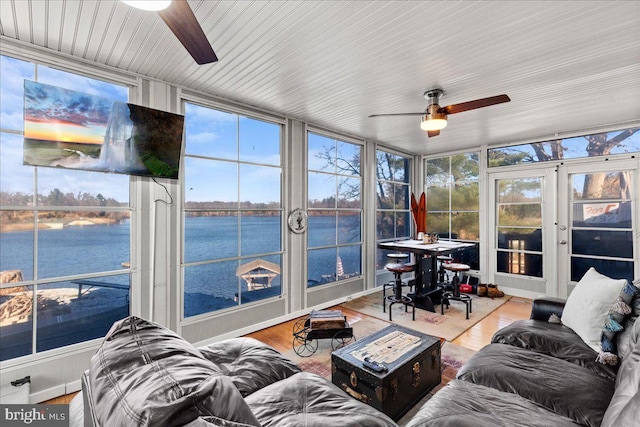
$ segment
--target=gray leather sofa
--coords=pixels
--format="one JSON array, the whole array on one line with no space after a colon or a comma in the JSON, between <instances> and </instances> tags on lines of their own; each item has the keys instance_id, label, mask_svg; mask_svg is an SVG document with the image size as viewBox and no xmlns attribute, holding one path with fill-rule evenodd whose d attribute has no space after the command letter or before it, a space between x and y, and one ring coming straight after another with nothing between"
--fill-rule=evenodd
<instances>
[{"instance_id":1,"label":"gray leather sofa","mask_svg":"<svg viewBox=\"0 0 640 427\"><path fill-rule=\"evenodd\" d=\"M218 426L230 427L251 426L340 426L383 427L396 425L390 418L373 408L354 399L322 377L301 371L299 367L272 348L254 339L246 338L235 338L197 349L170 330L152 322L132 316L115 323L92 359L90 367L82 378L83 390L70 403L71 426L187 426L191 427Z\"/></svg>"},{"instance_id":2,"label":"gray leather sofa","mask_svg":"<svg viewBox=\"0 0 640 427\"><path fill-rule=\"evenodd\" d=\"M556 298L542 298L534 301L531 319L515 322L497 332L491 342L477 353L459 370L456 380L450 382L425 404L409 423L408 427L438 426L473 427L492 426L577 426L630 427L640 425L640 321L635 321L640 310L640 300L636 297L634 301L634 315L626 322L626 333L619 335L618 347L627 350L618 367L596 363L597 353L570 329L564 325L547 322L551 313L561 317L564 302Z\"/></svg>"},{"instance_id":3,"label":"gray leather sofa","mask_svg":"<svg viewBox=\"0 0 640 427\"><path fill-rule=\"evenodd\" d=\"M71 426L256 426L355 427L398 426L391 419L371 407L351 398L324 378L300 371L299 367L265 344L249 338L235 338L197 349L166 328L136 317L130 317L114 324L83 377L83 390L70 404ZM458 373L457 379L450 382L425 404L409 422L408 427L439 426L588 426L623 427L640 425L640 321L635 321L640 310L640 300L634 300L634 315L627 321L626 332L619 336L618 346L625 354L618 368L595 362L597 354L568 327L547 321L551 312L561 316L563 301L556 299L539 299L534 302L530 320L516 322L494 334L491 344L480 350Z\"/></svg>"}]
</instances>

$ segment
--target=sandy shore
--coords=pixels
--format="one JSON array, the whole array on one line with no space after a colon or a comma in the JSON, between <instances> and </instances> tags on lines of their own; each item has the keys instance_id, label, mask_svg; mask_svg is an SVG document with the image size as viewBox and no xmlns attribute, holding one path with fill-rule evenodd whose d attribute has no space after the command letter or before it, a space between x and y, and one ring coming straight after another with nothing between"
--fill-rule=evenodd
<instances>
[{"instance_id":1,"label":"sandy shore","mask_svg":"<svg viewBox=\"0 0 640 427\"><path fill-rule=\"evenodd\" d=\"M39 324L44 324L49 320L59 322L69 319L78 318L128 304L128 291L115 289L95 288L83 288L82 295L78 298L78 287L71 288L49 289L41 290L37 292ZM33 292L18 292L0 297L0 327L22 323L31 321L33 310Z\"/></svg>"},{"instance_id":2,"label":"sandy shore","mask_svg":"<svg viewBox=\"0 0 640 427\"><path fill-rule=\"evenodd\" d=\"M82 218L72 219L60 221L54 221L48 222L45 220L38 222L38 229L58 229L70 227L95 226L100 225L108 225L115 224L117 221L111 218ZM33 222L11 223L2 222L0 225L0 232L30 231L34 229L34 225Z\"/></svg>"}]
</instances>

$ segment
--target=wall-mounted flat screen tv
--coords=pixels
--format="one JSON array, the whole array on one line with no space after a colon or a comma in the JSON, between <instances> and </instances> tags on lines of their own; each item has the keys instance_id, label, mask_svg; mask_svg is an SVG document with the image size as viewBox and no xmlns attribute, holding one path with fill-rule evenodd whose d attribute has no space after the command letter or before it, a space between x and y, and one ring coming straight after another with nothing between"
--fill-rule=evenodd
<instances>
[{"instance_id":1,"label":"wall-mounted flat screen tv","mask_svg":"<svg viewBox=\"0 0 640 427\"><path fill-rule=\"evenodd\" d=\"M24 164L28 165L76 169L178 179L184 123L184 116L44 84L25 80L24 91Z\"/></svg>"}]
</instances>

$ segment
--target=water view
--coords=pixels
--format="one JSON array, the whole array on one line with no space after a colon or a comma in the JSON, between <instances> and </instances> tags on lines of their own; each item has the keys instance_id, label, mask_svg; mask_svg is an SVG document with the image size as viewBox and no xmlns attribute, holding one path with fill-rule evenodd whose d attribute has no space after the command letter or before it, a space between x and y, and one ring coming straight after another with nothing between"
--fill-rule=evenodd
<instances>
[{"instance_id":1,"label":"water view","mask_svg":"<svg viewBox=\"0 0 640 427\"><path fill-rule=\"evenodd\" d=\"M188 317L279 295L281 291L280 216L253 216L238 218L234 216L203 216L187 218L185 230L185 255L184 316ZM129 314L129 296L130 278L128 271L122 274L54 282L37 287L37 352L102 336L112 322ZM72 222L72 226L38 229L37 267L39 279L62 277L102 271L113 273L129 267L130 226L129 219L107 225L94 225L88 220ZM20 282L34 279L33 229L0 233L0 270L3 274L3 283L16 283L15 287L5 288L0 296L0 336L3 342L0 360L30 354L32 349L33 303L33 285L22 286ZM336 240L335 216L316 216L310 221L309 242L320 248L309 251L308 286L315 286L359 275L361 271L361 245L326 249L319 246ZM360 242L359 216L354 216L351 221L342 221L338 233L341 243L347 241ZM201 264L206 261L237 257L239 253L248 258ZM82 333L69 333L70 324L75 332L82 324ZM269 282L263 286L258 283L266 276ZM257 269L241 271L247 264Z\"/></svg>"}]
</instances>

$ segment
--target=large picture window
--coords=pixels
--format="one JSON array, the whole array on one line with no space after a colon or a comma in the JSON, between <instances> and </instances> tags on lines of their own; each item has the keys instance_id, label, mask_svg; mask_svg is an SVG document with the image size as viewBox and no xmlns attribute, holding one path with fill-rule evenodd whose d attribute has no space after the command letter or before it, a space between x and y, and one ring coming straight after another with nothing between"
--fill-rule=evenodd
<instances>
[{"instance_id":1,"label":"large picture window","mask_svg":"<svg viewBox=\"0 0 640 427\"><path fill-rule=\"evenodd\" d=\"M440 238L476 243L474 247L453 252L452 257L457 261L469 264L472 269L479 269L479 258L478 243L480 239L479 208L480 195L479 190L479 153L474 152L465 154L429 159L425 163L425 190L427 198L427 232L438 234Z\"/></svg>"},{"instance_id":2,"label":"large picture window","mask_svg":"<svg viewBox=\"0 0 640 427\"><path fill-rule=\"evenodd\" d=\"M281 189L282 185L281 146L282 125L213 109L191 103L185 103L184 208L184 250L183 254L184 292L183 315L187 318L281 295L282 223Z\"/></svg>"},{"instance_id":3,"label":"large picture window","mask_svg":"<svg viewBox=\"0 0 640 427\"><path fill-rule=\"evenodd\" d=\"M312 287L362 275L362 208L361 145L340 140L308 131L308 213L309 217L308 236L308 286Z\"/></svg>"},{"instance_id":4,"label":"large picture window","mask_svg":"<svg viewBox=\"0 0 640 427\"><path fill-rule=\"evenodd\" d=\"M83 92L119 101L127 101L129 88L5 56L0 56L0 127L0 343L0 360L7 360L90 340L104 336L113 322L129 315L130 275L130 231L129 176L63 169L23 166L24 79L33 80L69 89L82 88ZM68 111L50 111L51 115L82 127L82 104ZM56 141L59 135L43 133L42 140Z\"/></svg>"}]
</instances>

